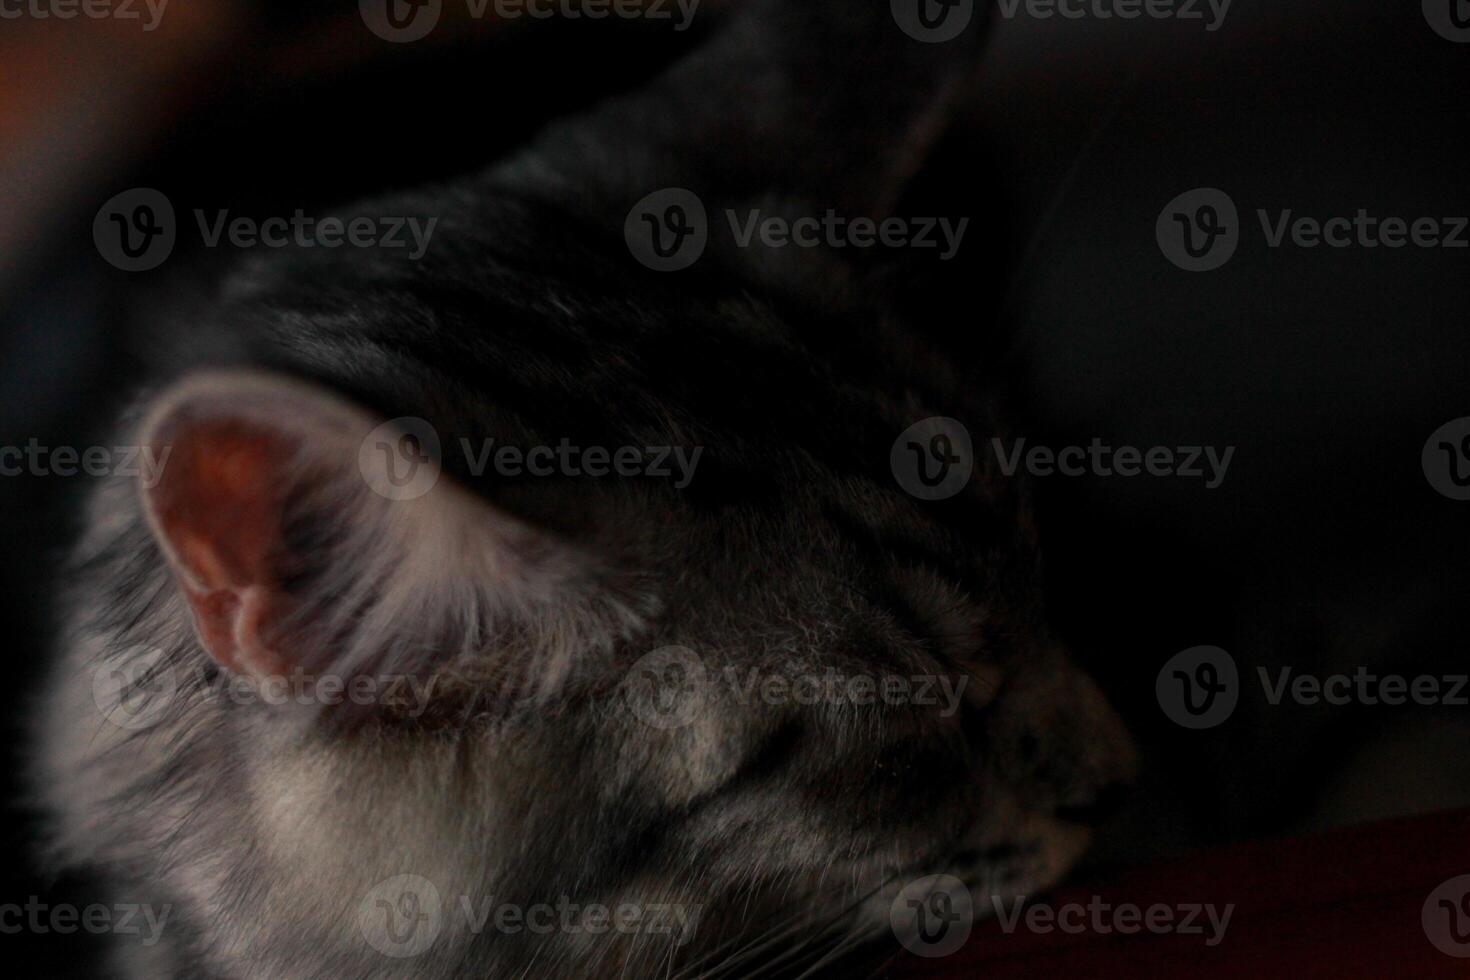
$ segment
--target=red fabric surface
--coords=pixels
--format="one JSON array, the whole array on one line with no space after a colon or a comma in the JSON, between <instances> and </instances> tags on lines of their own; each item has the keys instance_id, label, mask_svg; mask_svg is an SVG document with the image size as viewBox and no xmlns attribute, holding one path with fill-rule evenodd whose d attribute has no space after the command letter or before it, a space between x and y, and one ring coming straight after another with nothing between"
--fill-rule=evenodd
<instances>
[{"instance_id":1,"label":"red fabric surface","mask_svg":"<svg viewBox=\"0 0 1470 980\"><path fill-rule=\"evenodd\" d=\"M1037 900L1058 910L1065 902L1085 905L1096 896L1114 906L1195 903L1236 905L1219 944L1205 946L1212 927L1201 917L1205 935L1100 933L1089 925L1079 932L1032 933L1021 923L1008 935L993 917L977 924L965 948L944 958L926 959L905 953L885 975L893 980L937 980L978 977L1018 980L1082 977L1175 978L1289 977L1294 978L1426 978L1470 976L1470 959L1448 955L1429 941L1422 914L1431 893L1446 880L1470 872L1470 812L1455 812L1356 827L1307 837L1255 842L1202 852L1185 859L1123 873L1109 880L1066 887Z\"/></svg>"}]
</instances>

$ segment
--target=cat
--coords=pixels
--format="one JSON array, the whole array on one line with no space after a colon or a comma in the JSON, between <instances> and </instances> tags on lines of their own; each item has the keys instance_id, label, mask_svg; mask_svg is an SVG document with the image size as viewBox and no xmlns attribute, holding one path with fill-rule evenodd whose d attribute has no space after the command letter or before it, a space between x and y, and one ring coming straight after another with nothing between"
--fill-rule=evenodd
<instances>
[{"instance_id":1,"label":"cat","mask_svg":"<svg viewBox=\"0 0 1470 980\"><path fill-rule=\"evenodd\" d=\"M895 899L909 883L940 873L1004 894L1029 894L1065 875L1134 768L1133 747L1115 714L1046 628L1037 540L1024 489L981 450L961 491L925 500L897 482L891 456L900 433L929 418L955 418L979 436L999 426L994 400L930 341L900 303L902 272L842 248L739 247L718 215L891 217L943 127L945 112L979 55L981 23L940 44L910 38L886 3L755 1L729 10L698 48L652 84L554 125L514 157L464 181L358 206L356 213L438 220L422 260L389 249L294 249L241 263L209 306L159 326L153 360L118 428L164 463L153 479L111 478L94 493L63 601L66 631L35 731L35 791L51 817L55 864L100 874L115 897L169 911L153 942L117 937L123 976L187 978L757 976L814 972L854 944L888 932ZM671 189L709 210L706 251L688 268L662 272L638 248L640 202ZM581 464L531 472L563 447L578 447ZM683 481L663 477L650 463L658 455L683 461ZM516 471L484 462L507 445L525 456ZM599 477L593 447L631 463Z\"/></svg>"}]
</instances>

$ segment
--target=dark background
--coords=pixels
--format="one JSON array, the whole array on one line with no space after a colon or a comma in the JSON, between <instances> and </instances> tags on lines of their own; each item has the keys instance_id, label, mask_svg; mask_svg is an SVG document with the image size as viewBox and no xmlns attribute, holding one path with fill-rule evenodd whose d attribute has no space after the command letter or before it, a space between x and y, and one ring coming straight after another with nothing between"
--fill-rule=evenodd
<instances>
[{"instance_id":1,"label":"dark background","mask_svg":"<svg viewBox=\"0 0 1470 980\"><path fill-rule=\"evenodd\" d=\"M934 326L976 359L975 374L1014 385L1020 433L1044 444L1236 445L1235 459L1219 490L1188 479L1048 479L1038 487L1053 618L1138 731L1148 762L1143 789L1097 860L1104 865L1233 840L1468 802L1464 710L1264 707L1248 698L1226 726L1198 734L1172 726L1154 702L1153 675L1177 651L1207 642L1231 650L1245 673L1264 663L1320 672L1386 664L1402 673L1464 672L1469 506L1437 495L1420 471L1420 447L1441 423L1470 414L1470 250L1266 249L1253 212L1291 208L1300 215L1469 216L1470 49L1434 34L1416 2L1236 0L1221 30L1207 34L1200 23L997 20L971 106L914 198L973 202L967 289ZM391 48L368 35L349 2L221 4L204 43L142 80L131 49L61 61L6 58L27 45L73 44L51 33L0 40L1 84L0 133L0 367L0 445L106 445L105 414L137 374L136 329L152 294L208 275L227 256L178 252L161 271L131 276L110 268L91 247L91 220L104 200L132 186L161 188L183 216L193 206L263 216L315 209L472 170L524 139L546 118L647 78L713 26L719 2L709 0L689 33L622 21L471 29L434 43ZM13 664L4 715L9 740L0 902L96 900L76 883L44 878L29 859L34 828L19 791L23 722L47 648L49 571L66 544L88 478L0 478L0 621ZM1235 259L1217 272L1189 274L1166 262L1153 237L1160 208L1199 185L1229 191L1247 227ZM87 975L85 935L0 937L35 976Z\"/></svg>"}]
</instances>

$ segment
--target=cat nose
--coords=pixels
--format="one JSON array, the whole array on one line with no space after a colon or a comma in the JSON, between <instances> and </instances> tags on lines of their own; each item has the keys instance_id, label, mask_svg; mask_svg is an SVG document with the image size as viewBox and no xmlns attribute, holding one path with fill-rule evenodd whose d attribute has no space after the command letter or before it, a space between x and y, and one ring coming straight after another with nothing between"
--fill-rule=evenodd
<instances>
[{"instance_id":1,"label":"cat nose","mask_svg":"<svg viewBox=\"0 0 1470 980\"><path fill-rule=\"evenodd\" d=\"M1065 822L1080 824L1095 828L1105 823L1120 812L1132 792L1132 784L1121 780L1108 783L1100 788L1092 799L1080 804L1070 804L1059 806L1055 811L1056 818Z\"/></svg>"}]
</instances>

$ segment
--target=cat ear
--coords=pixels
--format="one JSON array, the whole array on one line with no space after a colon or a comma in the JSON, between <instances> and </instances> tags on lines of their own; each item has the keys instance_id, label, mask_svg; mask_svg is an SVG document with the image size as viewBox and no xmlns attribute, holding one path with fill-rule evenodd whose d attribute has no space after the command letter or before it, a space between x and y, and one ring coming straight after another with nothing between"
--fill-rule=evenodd
<instances>
[{"instance_id":1,"label":"cat ear","mask_svg":"<svg viewBox=\"0 0 1470 980\"><path fill-rule=\"evenodd\" d=\"M550 129L539 149L540 165L568 175L576 186L610 188L617 221L644 203L650 191L686 187L713 208L760 206L767 215L782 209L792 218L826 213L881 219L889 215L967 95L966 82L976 68L987 20L975 0L884 2L880 0L750 0L732 5L709 39L650 85L598 105L590 115Z\"/></svg>"},{"instance_id":2,"label":"cat ear","mask_svg":"<svg viewBox=\"0 0 1470 980\"><path fill-rule=\"evenodd\" d=\"M141 486L143 509L193 618L199 641L211 657L232 673L261 677L330 672L345 679L368 673L411 674L484 642L509 623L525 622L554 605L583 569L573 550L480 500L440 470L437 435L422 419L383 422L329 391L281 377L248 371L193 376L157 398L142 427L142 444L166 461L159 476Z\"/></svg>"}]
</instances>

